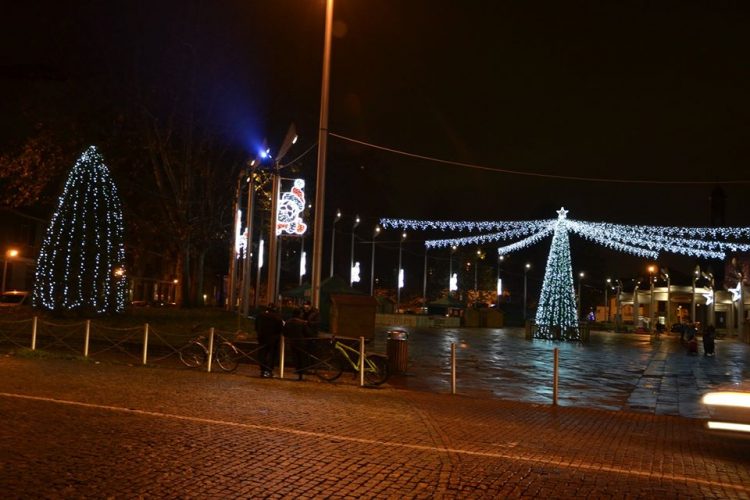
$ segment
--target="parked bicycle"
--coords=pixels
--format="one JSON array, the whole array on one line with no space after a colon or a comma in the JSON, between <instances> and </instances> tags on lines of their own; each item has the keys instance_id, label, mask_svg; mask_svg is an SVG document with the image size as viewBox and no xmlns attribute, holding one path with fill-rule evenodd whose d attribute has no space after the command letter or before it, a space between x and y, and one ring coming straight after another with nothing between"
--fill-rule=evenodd
<instances>
[{"instance_id":1,"label":"parked bicycle","mask_svg":"<svg viewBox=\"0 0 750 500\"><path fill-rule=\"evenodd\" d=\"M179 351L179 355L182 362L187 366L193 368L200 367L207 363L209 353L207 336L203 335L199 335L191 340L183 347ZM236 346L227 340L223 340L214 344L213 355L213 360L224 372L232 372L236 370L239 363L240 353Z\"/></svg>"},{"instance_id":2,"label":"parked bicycle","mask_svg":"<svg viewBox=\"0 0 750 500\"><path fill-rule=\"evenodd\" d=\"M332 338L322 346L317 353L307 353L312 362L308 369L316 374L321 379L327 381L333 381L340 377L346 365L350 366L355 373L359 373L360 365L360 354L358 350ZM364 365L364 379L367 384L377 386L385 382L389 376L387 357L381 354L365 354Z\"/></svg>"}]
</instances>

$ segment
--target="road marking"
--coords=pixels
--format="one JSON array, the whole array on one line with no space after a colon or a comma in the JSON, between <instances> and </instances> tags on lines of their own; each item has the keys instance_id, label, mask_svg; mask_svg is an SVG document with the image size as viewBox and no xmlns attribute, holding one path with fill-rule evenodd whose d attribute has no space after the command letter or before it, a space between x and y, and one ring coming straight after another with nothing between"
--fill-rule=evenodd
<instances>
[{"instance_id":1,"label":"road marking","mask_svg":"<svg viewBox=\"0 0 750 500\"><path fill-rule=\"evenodd\" d=\"M677 482L727 488L750 493L750 487L674 474L662 474L650 471L642 471L619 467L585 463L575 460L567 460L551 457L537 458L511 453L485 452L444 447L412 444L346 436L334 434L258 424L244 423L174 414L116 406L96 404L21 394L0 392L0 397L44 402L137 415L238 428L282 433L335 441L346 441L356 443L424 451L518 461L526 462L569 469L581 469L647 478L651 480L666 480Z\"/></svg>"}]
</instances>

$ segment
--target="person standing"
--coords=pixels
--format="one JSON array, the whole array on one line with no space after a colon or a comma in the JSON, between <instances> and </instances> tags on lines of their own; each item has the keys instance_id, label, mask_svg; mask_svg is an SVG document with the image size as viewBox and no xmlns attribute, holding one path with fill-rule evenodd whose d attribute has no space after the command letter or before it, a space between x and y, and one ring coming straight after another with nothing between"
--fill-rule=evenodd
<instances>
[{"instance_id":1,"label":"person standing","mask_svg":"<svg viewBox=\"0 0 750 500\"><path fill-rule=\"evenodd\" d=\"M284 323L275 303L270 303L265 310L256 317L255 328L258 339L259 347L259 361L261 373L261 377L266 378L272 377L276 359L278 358L278 349Z\"/></svg>"},{"instance_id":2,"label":"person standing","mask_svg":"<svg viewBox=\"0 0 750 500\"><path fill-rule=\"evenodd\" d=\"M298 380L302 380L305 369L307 365L307 358L305 350L306 339L308 336L308 327L306 322L303 318L303 310L296 307L291 318L285 322L282 332L285 338L289 340L292 358L295 368L295 372L298 376Z\"/></svg>"},{"instance_id":3,"label":"person standing","mask_svg":"<svg viewBox=\"0 0 750 500\"><path fill-rule=\"evenodd\" d=\"M318 309L312 307L310 301L305 301L303 305L303 318L306 322L308 326L309 332L309 336L313 338L317 338L319 330L320 322L320 313Z\"/></svg>"}]
</instances>

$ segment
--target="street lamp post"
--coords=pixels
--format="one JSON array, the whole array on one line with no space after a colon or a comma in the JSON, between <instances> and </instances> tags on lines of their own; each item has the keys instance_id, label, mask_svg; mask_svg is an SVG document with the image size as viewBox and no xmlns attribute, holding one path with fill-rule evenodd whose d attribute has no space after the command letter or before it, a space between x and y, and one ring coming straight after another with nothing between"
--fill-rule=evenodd
<instances>
[{"instance_id":1,"label":"street lamp post","mask_svg":"<svg viewBox=\"0 0 750 500\"><path fill-rule=\"evenodd\" d=\"M375 267L375 238L380 234L381 228L378 226L376 226L373 233L373 236L371 252L371 261L370 292L371 296L374 296L374 289Z\"/></svg>"},{"instance_id":2,"label":"street lamp post","mask_svg":"<svg viewBox=\"0 0 750 500\"><path fill-rule=\"evenodd\" d=\"M331 241L330 271L329 277L333 277L334 273L334 265L335 243L335 237L336 223L340 220L342 215L340 210L337 210L337 212L333 222Z\"/></svg>"},{"instance_id":3,"label":"street lamp post","mask_svg":"<svg viewBox=\"0 0 750 500\"><path fill-rule=\"evenodd\" d=\"M453 273L453 269L452 265L453 255L457 248L456 244L451 247L449 258L449 288L448 286L449 293L449 297L452 292L456 290L456 286L454 286Z\"/></svg>"},{"instance_id":4,"label":"street lamp post","mask_svg":"<svg viewBox=\"0 0 750 500\"><path fill-rule=\"evenodd\" d=\"M481 254L481 250L477 249L475 258L474 279L474 291L477 292L478 290L478 265Z\"/></svg>"},{"instance_id":5,"label":"street lamp post","mask_svg":"<svg viewBox=\"0 0 750 500\"><path fill-rule=\"evenodd\" d=\"M320 284L322 272L323 226L323 218L325 203L325 180L328 126L329 89L330 63L334 0L326 0L326 6L323 59L318 141L318 147L314 228L313 257L311 283L311 297L312 307L320 308Z\"/></svg>"},{"instance_id":6,"label":"street lamp post","mask_svg":"<svg viewBox=\"0 0 750 500\"><path fill-rule=\"evenodd\" d=\"M423 275L423 282L422 307L426 309L427 305L426 299L427 291L427 274L428 270L427 259L427 253L428 249L425 244L424 256Z\"/></svg>"},{"instance_id":7,"label":"street lamp post","mask_svg":"<svg viewBox=\"0 0 750 500\"><path fill-rule=\"evenodd\" d=\"M608 299L608 290L611 285L611 279L607 277L605 281L604 294L605 310L606 322L609 322L610 318L609 311L610 311Z\"/></svg>"},{"instance_id":8,"label":"street lamp post","mask_svg":"<svg viewBox=\"0 0 750 500\"><path fill-rule=\"evenodd\" d=\"M617 284L616 293L617 293L616 302L616 313L615 315L616 331L620 331L622 320L622 304L621 299L622 287L622 283L620 279L616 280Z\"/></svg>"},{"instance_id":9,"label":"street lamp post","mask_svg":"<svg viewBox=\"0 0 750 500\"><path fill-rule=\"evenodd\" d=\"M403 232L399 241L398 267L397 282L397 295L396 312L398 313L400 306L400 298L402 283L403 276L402 261L402 244L405 239L407 235L406 232Z\"/></svg>"},{"instance_id":10,"label":"street lamp post","mask_svg":"<svg viewBox=\"0 0 750 500\"><path fill-rule=\"evenodd\" d=\"M17 249L11 248L6 251L4 262L2 280L2 292L6 292L6 281L8 261L11 259L15 259L18 256L19 252Z\"/></svg>"},{"instance_id":11,"label":"street lamp post","mask_svg":"<svg viewBox=\"0 0 750 500\"><path fill-rule=\"evenodd\" d=\"M355 218L352 229L351 239L350 254L350 285L354 284L353 283L354 263L355 231L360 223L360 219L358 215Z\"/></svg>"},{"instance_id":12,"label":"street lamp post","mask_svg":"<svg viewBox=\"0 0 750 500\"><path fill-rule=\"evenodd\" d=\"M656 269L653 265L648 267L649 274L650 278L650 293L649 316L649 331L654 332L654 318L655 314L654 309L654 282L655 278L654 274Z\"/></svg>"},{"instance_id":13,"label":"street lamp post","mask_svg":"<svg viewBox=\"0 0 750 500\"><path fill-rule=\"evenodd\" d=\"M504 259L504 255L498 255L497 274L497 306L498 310L499 310L502 293L501 265Z\"/></svg>"},{"instance_id":14,"label":"street lamp post","mask_svg":"<svg viewBox=\"0 0 750 500\"><path fill-rule=\"evenodd\" d=\"M700 269L698 266L694 272L692 282L692 286L691 309L691 320L694 324L696 320L696 300L695 296L696 292L696 282L700 275Z\"/></svg>"},{"instance_id":15,"label":"street lamp post","mask_svg":"<svg viewBox=\"0 0 750 500\"><path fill-rule=\"evenodd\" d=\"M578 316L579 322L582 318L581 314L582 312L582 306L581 287L582 281L585 275L583 271L579 273L578 290Z\"/></svg>"},{"instance_id":16,"label":"street lamp post","mask_svg":"<svg viewBox=\"0 0 750 500\"><path fill-rule=\"evenodd\" d=\"M523 307L523 314L524 320L527 320L527 273L531 267L531 263L526 263L524 271L524 284Z\"/></svg>"}]
</instances>

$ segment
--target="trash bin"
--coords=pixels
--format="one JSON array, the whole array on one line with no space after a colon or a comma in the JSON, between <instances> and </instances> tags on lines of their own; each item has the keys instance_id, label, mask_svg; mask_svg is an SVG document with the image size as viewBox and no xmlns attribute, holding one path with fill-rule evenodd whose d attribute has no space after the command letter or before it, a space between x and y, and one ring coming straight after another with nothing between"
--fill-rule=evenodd
<instances>
[{"instance_id":1,"label":"trash bin","mask_svg":"<svg viewBox=\"0 0 750 500\"><path fill-rule=\"evenodd\" d=\"M387 351L389 370L391 374L404 373L407 371L408 359L408 332L401 330L389 330L387 333Z\"/></svg>"}]
</instances>

